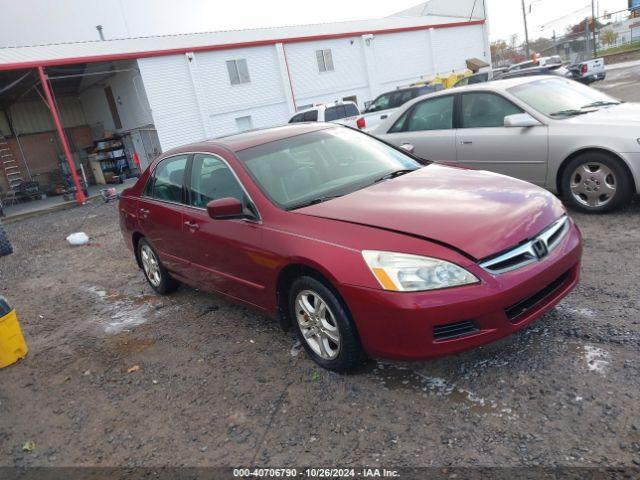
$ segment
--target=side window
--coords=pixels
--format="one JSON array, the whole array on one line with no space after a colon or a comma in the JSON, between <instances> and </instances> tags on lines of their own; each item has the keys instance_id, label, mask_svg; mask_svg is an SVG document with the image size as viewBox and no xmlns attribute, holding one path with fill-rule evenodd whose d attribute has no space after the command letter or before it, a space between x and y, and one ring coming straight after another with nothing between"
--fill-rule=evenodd
<instances>
[{"instance_id":1,"label":"side window","mask_svg":"<svg viewBox=\"0 0 640 480\"><path fill-rule=\"evenodd\" d=\"M449 129L453 128L453 115L454 95L449 95L423 101L415 105L403 128L407 131L417 131L440 130Z\"/></svg>"},{"instance_id":2,"label":"side window","mask_svg":"<svg viewBox=\"0 0 640 480\"><path fill-rule=\"evenodd\" d=\"M368 110L369 112L373 112L389 108L391 94L385 94L376 98L370 106Z\"/></svg>"},{"instance_id":3,"label":"side window","mask_svg":"<svg viewBox=\"0 0 640 480\"><path fill-rule=\"evenodd\" d=\"M495 94L483 93L466 93L461 96L461 128L479 128L504 127L504 117L509 115L523 113L522 110L501 96Z\"/></svg>"},{"instance_id":4,"label":"side window","mask_svg":"<svg viewBox=\"0 0 640 480\"><path fill-rule=\"evenodd\" d=\"M154 174L154 178L151 196L156 199L181 203L183 200L183 183L187 161L187 155L181 155L164 159L157 165Z\"/></svg>"},{"instance_id":5,"label":"side window","mask_svg":"<svg viewBox=\"0 0 640 480\"><path fill-rule=\"evenodd\" d=\"M228 197L235 198L244 203L245 199L244 191L233 173L227 165L221 160L214 156L203 154L195 154L191 171L191 177L188 188L189 194L189 204L196 207L205 208L209 201Z\"/></svg>"},{"instance_id":6,"label":"side window","mask_svg":"<svg viewBox=\"0 0 640 480\"><path fill-rule=\"evenodd\" d=\"M325 111L325 121L328 122L347 117L346 116L345 107L341 105L333 107L327 108Z\"/></svg>"},{"instance_id":7,"label":"side window","mask_svg":"<svg viewBox=\"0 0 640 480\"><path fill-rule=\"evenodd\" d=\"M298 115L294 115L290 120L289 123L296 123L304 121L304 114L296 114Z\"/></svg>"},{"instance_id":8,"label":"side window","mask_svg":"<svg viewBox=\"0 0 640 480\"><path fill-rule=\"evenodd\" d=\"M359 115L360 113L356 105L352 104L345 104L344 106L345 110L345 114L347 117L351 117Z\"/></svg>"},{"instance_id":9,"label":"side window","mask_svg":"<svg viewBox=\"0 0 640 480\"><path fill-rule=\"evenodd\" d=\"M408 101L413 97L413 90L404 90L406 91L394 92L391 96L389 108L395 108L399 107Z\"/></svg>"},{"instance_id":10,"label":"side window","mask_svg":"<svg viewBox=\"0 0 640 480\"><path fill-rule=\"evenodd\" d=\"M308 121L313 122L318 121L318 110L313 110L306 112L304 115L303 121L307 122Z\"/></svg>"}]
</instances>

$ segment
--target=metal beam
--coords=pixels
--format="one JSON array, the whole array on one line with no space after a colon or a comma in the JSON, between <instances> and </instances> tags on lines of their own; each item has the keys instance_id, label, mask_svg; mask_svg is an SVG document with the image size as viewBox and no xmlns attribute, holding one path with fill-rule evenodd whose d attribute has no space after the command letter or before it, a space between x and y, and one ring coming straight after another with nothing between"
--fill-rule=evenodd
<instances>
[{"instance_id":1,"label":"metal beam","mask_svg":"<svg viewBox=\"0 0 640 480\"><path fill-rule=\"evenodd\" d=\"M83 204L86 199L82 188L80 184L79 180L67 140L63 130L58 111L55 105L52 94L47 81L47 77L42 66L38 66L37 69L42 87L60 142L67 161L74 184L76 188L76 200L78 204Z\"/></svg>"}]
</instances>

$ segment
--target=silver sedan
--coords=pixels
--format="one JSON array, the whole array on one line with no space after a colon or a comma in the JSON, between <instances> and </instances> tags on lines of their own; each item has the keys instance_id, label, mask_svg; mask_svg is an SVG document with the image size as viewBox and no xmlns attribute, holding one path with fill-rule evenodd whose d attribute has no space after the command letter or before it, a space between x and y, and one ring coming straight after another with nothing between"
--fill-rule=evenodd
<instances>
[{"instance_id":1,"label":"silver sedan","mask_svg":"<svg viewBox=\"0 0 640 480\"><path fill-rule=\"evenodd\" d=\"M566 197L576 207L587 212L606 212L626 202L640 187L640 104L623 103L594 89L564 78L545 76L537 76L494 81L421 96L407 103L376 128L371 133L426 159L496 172L531 182Z\"/></svg>"}]
</instances>

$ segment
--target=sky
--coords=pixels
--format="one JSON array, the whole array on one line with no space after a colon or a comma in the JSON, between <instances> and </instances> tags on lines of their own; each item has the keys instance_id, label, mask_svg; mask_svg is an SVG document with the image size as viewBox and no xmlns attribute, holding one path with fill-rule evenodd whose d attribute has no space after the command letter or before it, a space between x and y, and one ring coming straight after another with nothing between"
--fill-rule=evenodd
<instances>
[{"instance_id":1,"label":"sky","mask_svg":"<svg viewBox=\"0 0 640 480\"><path fill-rule=\"evenodd\" d=\"M138 35L153 35L278 26L363 19L383 17L420 3L420 0L234 0L25 0L13 1L4 0L0 22L0 46L31 45L45 43L98 39L95 25L102 24L107 38L119 38ZM574 23L590 14L590 0L525 0L527 7L531 6L529 29L531 40L543 35L551 36L554 28L561 34L569 23ZM491 40L509 38L513 33L524 39L521 0L484 0L488 8ZM597 0L600 12L625 9L628 0Z\"/></svg>"}]
</instances>

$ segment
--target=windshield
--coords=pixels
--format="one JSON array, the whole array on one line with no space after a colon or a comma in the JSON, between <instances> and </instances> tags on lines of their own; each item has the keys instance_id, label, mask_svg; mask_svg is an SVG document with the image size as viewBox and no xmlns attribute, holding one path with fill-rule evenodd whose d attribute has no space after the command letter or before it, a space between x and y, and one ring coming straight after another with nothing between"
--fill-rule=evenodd
<instances>
[{"instance_id":1,"label":"windshield","mask_svg":"<svg viewBox=\"0 0 640 480\"><path fill-rule=\"evenodd\" d=\"M387 175L419 168L421 165L406 154L366 135L346 128L330 128L272 142L240 151L236 154L265 195L275 204L281 208L289 210L350 193L385 179Z\"/></svg>"},{"instance_id":2,"label":"windshield","mask_svg":"<svg viewBox=\"0 0 640 480\"><path fill-rule=\"evenodd\" d=\"M594 89L571 80L559 78L547 78L509 88L508 92L523 101L542 114L556 118L560 118L588 112L602 106L621 103L618 100Z\"/></svg>"}]
</instances>

